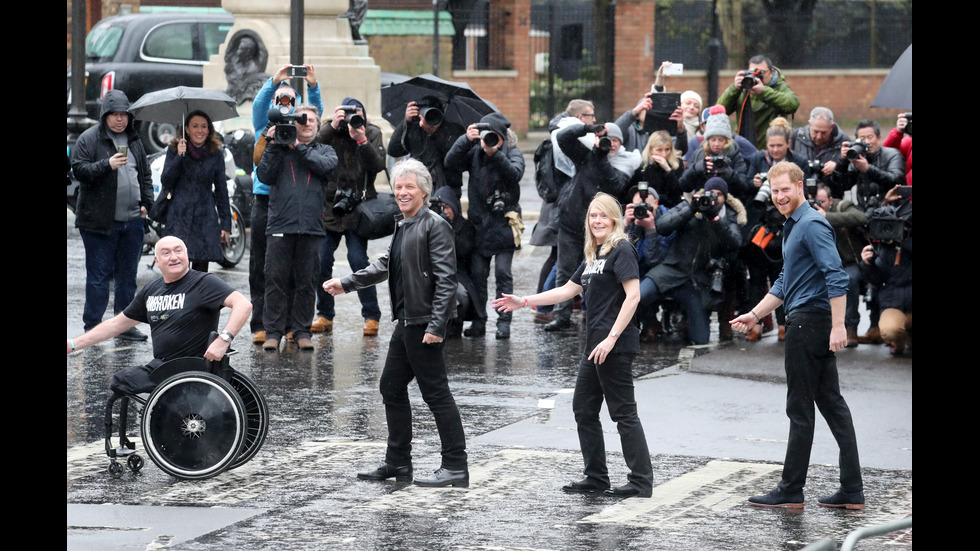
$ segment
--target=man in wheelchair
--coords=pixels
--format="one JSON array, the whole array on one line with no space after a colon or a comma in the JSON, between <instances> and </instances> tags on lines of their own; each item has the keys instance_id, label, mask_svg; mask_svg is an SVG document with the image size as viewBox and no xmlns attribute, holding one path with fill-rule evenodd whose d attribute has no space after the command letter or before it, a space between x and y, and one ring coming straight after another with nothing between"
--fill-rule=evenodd
<instances>
[{"instance_id":1,"label":"man in wheelchair","mask_svg":"<svg viewBox=\"0 0 980 551\"><path fill-rule=\"evenodd\" d=\"M143 322L150 325L154 359L145 366L121 370L114 375L110 388L117 394L135 394L152 390L154 386L148 375L158 366L171 359L186 357L203 357L210 361L222 360L232 341L248 319L252 308L250 301L214 274L190 270L187 250L183 241L173 236L161 238L156 244L154 260L162 276L143 287L124 311L81 335L67 341L67 350L69 354L109 339ZM217 329L221 307L231 307L231 314L218 339L208 344L208 335Z\"/></svg>"}]
</instances>

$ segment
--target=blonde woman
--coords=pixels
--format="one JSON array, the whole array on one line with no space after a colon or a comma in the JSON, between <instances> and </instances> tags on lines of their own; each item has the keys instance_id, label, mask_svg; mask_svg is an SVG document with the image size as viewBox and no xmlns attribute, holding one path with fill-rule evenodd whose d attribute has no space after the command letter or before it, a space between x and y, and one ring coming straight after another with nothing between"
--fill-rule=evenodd
<instances>
[{"instance_id":1,"label":"blonde woman","mask_svg":"<svg viewBox=\"0 0 980 551\"><path fill-rule=\"evenodd\" d=\"M640 299L639 273L636 251L624 233L623 214L616 199L606 193L598 193L589 205L585 230L584 260L570 280L561 287L525 297L506 294L492 302L495 308L504 313L530 306L554 304L571 298L585 291L588 312L586 333L588 356L582 356L574 392L573 408L585 465L585 479L564 486L563 491L575 493L601 493L621 497L650 497L652 493L652 466L644 432L637 413L631 367L633 359L639 351L639 328L634 314ZM627 484L612 489L607 471L602 427L599 414L604 399L612 419L617 425L627 465L630 471Z\"/></svg>"},{"instance_id":2,"label":"blonde woman","mask_svg":"<svg viewBox=\"0 0 980 551\"><path fill-rule=\"evenodd\" d=\"M642 164L634 178L634 183L641 181L646 181L652 189L656 190L662 204L669 209L679 203L682 197L682 192L679 181L684 171L684 166L673 145L671 136L665 131L656 131L650 135L649 139L641 154Z\"/></svg>"}]
</instances>

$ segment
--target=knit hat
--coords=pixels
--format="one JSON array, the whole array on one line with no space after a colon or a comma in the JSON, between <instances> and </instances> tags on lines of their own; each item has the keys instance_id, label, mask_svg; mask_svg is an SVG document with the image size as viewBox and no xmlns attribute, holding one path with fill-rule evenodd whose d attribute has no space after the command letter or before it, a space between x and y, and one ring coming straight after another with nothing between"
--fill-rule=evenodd
<instances>
[{"instance_id":1,"label":"knit hat","mask_svg":"<svg viewBox=\"0 0 980 551\"><path fill-rule=\"evenodd\" d=\"M616 138L622 143L624 138L621 129L614 123L608 122L604 124L606 131L606 136L612 138Z\"/></svg>"},{"instance_id":2,"label":"knit hat","mask_svg":"<svg viewBox=\"0 0 980 551\"><path fill-rule=\"evenodd\" d=\"M682 104L687 99L692 98L696 100L699 107L703 105L703 102L701 96L695 92L691 90L687 90L681 94L680 100Z\"/></svg>"},{"instance_id":3,"label":"knit hat","mask_svg":"<svg viewBox=\"0 0 980 551\"><path fill-rule=\"evenodd\" d=\"M705 123L705 127L704 138L707 139L713 136L721 136L730 139L732 138L731 123L729 118L725 110L724 106L716 105L710 108L708 117Z\"/></svg>"},{"instance_id":4,"label":"knit hat","mask_svg":"<svg viewBox=\"0 0 980 551\"><path fill-rule=\"evenodd\" d=\"M728 185L725 180L721 178L716 176L716 177L709 178L705 184L704 189L706 191L716 190L724 194L727 199L727 197L729 192Z\"/></svg>"}]
</instances>

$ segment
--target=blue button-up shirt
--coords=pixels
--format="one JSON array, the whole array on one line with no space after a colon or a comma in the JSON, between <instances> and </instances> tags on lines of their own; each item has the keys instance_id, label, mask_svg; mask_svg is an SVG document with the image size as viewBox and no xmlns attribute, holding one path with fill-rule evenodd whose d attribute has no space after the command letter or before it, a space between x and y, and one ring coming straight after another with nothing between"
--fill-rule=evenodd
<instances>
[{"instance_id":1,"label":"blue button-up shirt","mask_svg":"<svg viewBox=\"0 0 980 551\"><path fill-rule=\"evenodd\" d=\"M848 280L837 250L835 232L829 223L814 209L804 201L785 222L783 228L783 268L770 293L783 301L787 314L798 308L830 310L830 298L846 295Z\"/></svg>"}]
</instances>

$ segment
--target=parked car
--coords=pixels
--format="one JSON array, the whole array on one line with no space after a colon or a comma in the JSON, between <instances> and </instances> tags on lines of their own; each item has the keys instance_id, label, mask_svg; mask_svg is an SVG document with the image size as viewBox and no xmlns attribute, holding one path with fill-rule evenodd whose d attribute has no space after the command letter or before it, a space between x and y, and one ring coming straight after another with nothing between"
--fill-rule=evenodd
<instances>
[{"instance_id":1,"label":"parked car","mask_svg":"<svg viewBox=\"0 0 980 551\"><path fill-rule=\"evenodd\" d=\"M229 14L165 13L120 15L105 18L93 27L86 38L86 74L85 101L88 117L98 120L101 101L107 91L113 89L123 90L132 103L146 93L181 85L200 87L203 82L203 67L212 55L216 54L233 24L233 17ZM138 121L137 126L149 153L164 150L175 133L177 124L163 124ZM68 106L71 104L71 68L68 72Z\"/></svg>"}]
</instances>

